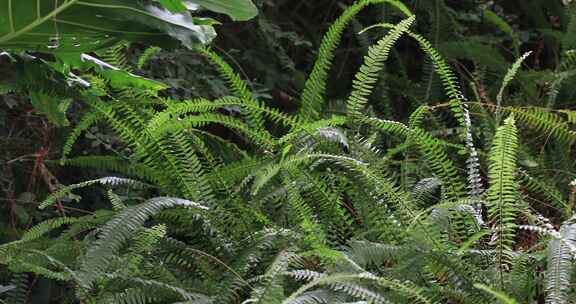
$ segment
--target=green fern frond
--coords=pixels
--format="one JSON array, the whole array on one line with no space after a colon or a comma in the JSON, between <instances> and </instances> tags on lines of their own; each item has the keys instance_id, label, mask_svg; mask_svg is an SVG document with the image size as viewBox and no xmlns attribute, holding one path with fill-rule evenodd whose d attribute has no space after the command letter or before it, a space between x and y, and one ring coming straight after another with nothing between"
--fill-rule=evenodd
<instances>
[{"instance_id":1,"label":"green fern frond","mask_svg":"<svg viewBox=\"0 0 576 304\"><path fill-rule=\"evenodd\" d=\"M376 276L370 273L352 274L343 273L341 274L325 275L302 286L282 302L282 304L288 304L308 290L320 285L327 285L350 281L368 281L383 287L389 288L394 291L405 296L415 303L429 304L436 303L423 295L424 291L420 288L409 282L401 282L394 280ZM356 295L367 300L371 300L371 294L362 288L354 288L354 285L348 285L351 289L347 293ZM380 300L383 297L379 296Z\"/></svg>"},{"instance_id":2,"label":"green fern frond","mask_svg":"<svg viewBox=\"0 0 576 304\"><path fill-rule=\"evenodd\" d=\"M153 46L146 48L140 56L139 55L137 66L138 69L142 69L149 61L152 58L162 51L162 48L156 46Z\"/></svg>"},{"instance_id":3,"label":"green fern frond","mask_svg":"<svg viewBox=\"0 0 576 304\"><path fill-rule=\"evenodd\" d=\"M231 88L232 93L239 98L243 100L254 102L251 92L247 83L243 80L241 78L228 63L227 63L217 54L209 48L205 47L199 47L195 50L204 56L217 68L221 75L223 79L227 81Z\"/></svg>"},{"instance_id":4,"label":"green fern frond","mask_svg":"<svg viewBox=\"0 0 576 304\"><path fill-rule=\"evenodd\" d=\"M14 304L28 304L28 290L29 292L28 274L24 273L16 273L12 275L10 283L14 288L7 292L7 298L6 296L7 303Z\"/></svg>"},{"instance_id":5,"label":"green fern frond","mask_svg":"<svg viewBox=\"0 0 576 304\"><path fill-rule=\"evenodd\" d=\"M119 211L125 208L126 206L122 201L122 199L111 189L109 189L107 193L107 197L109 200L112 206L112 209L115 211Z\"/></svg>"},{"instance_id":6,"label":"green fern frond","mask_svg":"<svg viewBox=\"0 0 576 304\"><path fill-rule=\"evenodd\" d=\"M475 287L488 293L495 297L500 303L505 304L517 304L516 300L515 300L511 298L507 295L499 291L497 291L493 289L488 286L481 284L474 284Z\"/></svg>"},{"instance_id":7,"label":"green fern frond","mask_svg":"<svg viewBox=\"0 0 576 304\"><path fill-rule=\"evenodd\" d=\"M364 267L375 265L390 264L395 262L402 256L404 249L400 246L391 245L366 241L354 241L349 244L349 248L347 249L346 254L351 260Z\"/></svg>"},{"instance_id":8,"label":"green fern frond","mask_svg":"<svg viewBox=\"0 0 576 304\"><path fill-rule=\"evenodd\" d=\"M207 296L202 294L188 291L178 286L151 279L145 279L130 277L119 276L111 274L104 275L105 278L118 282L126 282L133 286L135 286L150 298L160 296L160 298L172 298L177 301L183 301L183 303L189 303L189 302L201 304L207 304L212 303L211 299Z\"/></svg>"},{"instance_id":9,"label":"green fern frond","mask_svg":"<svg viewBox=\"0 0 576 304\"><path fill-rule=\"evenodd\" d=\"M60 218L49 219L38 224L26 231L22 236L20 240L24 242L32 241L39 238L45 234L53 230L60 228L61 226L77 222L79 220L75 218L62 217Z\"/></svg>"},{"instance_id":10,"label":"green fern frond","mask_svg":"<svg viewBox=\"0 0 576 304\"><path fill-rule=\"evenodd\" d=\"M570 303L567 292L570 288L574 265L573 260L576 255L575 248L576 250L576 225L569 221L561 227L559 234L560 238L555 238L550 241L548 245L548 264L546 274L546 304L559 304Z\"/></svg>"},{"instance_id":11,"label":"green fern frond","mask_svg":"<svg viewBox=\"0 0 576 304\"><path fill-rule=\"evenodd\" d=\"M280 303L284 295L283 276L290 264L290 260L294 257L294 253L288 250L279 253L263 275L258 278L258 286L252 290L251 297L247 301L251 303Z\"/></svg>"},{"instance_id":12,"label":"green fern frond","mask_svg":"<svg viewBox=\"0 0 576 304\"><path fill-rule=\"evenodd\" d=\"M212 101L204 99L189 100L178 103L171 104L163 111L155 115L148 123L148 127L152 129L156 129L166 124L174 121L191 114L198 113L205 113L216 112L217 110L232 106L238 106L251 115L260 115L265 116L274 122L290 128L298 127L299 123L296 119L284 114L277 110L266 106L257 102L251 103L245 103L242 99L228 97L225 97Z\"/></svg>"},{"instance_id":13,"label":"green fern frond","mask_svg":"<svg viewBox=\"0 0 576 304\"><path fill-rule=\"evenodd\" d=\"M325 35L319 49L317 59L313 69L305 85L301 98L301 108L298 116L305 121L312 121L319 118L319 113L324 103L324 97L328 75L330 69L335 56L334 52L341 39L345 29L350 22L362 9L371 4L386 3L391 5L399 10L407 16L413 15L408 8L399 1L391 0L362 0L357 2L345 10L341 16L334 22Z\"/></svg>"},{"instance_id":14,"label":"green fern frond","mask_svg":"<svg viewBox=\"0 0 576 304\"><path fill-rule=\"evenodd\" d=\"M462 196L464 190L464 186L457 168L448 156L441 142L433 137L427 132L419 128L413 129L415 139L420 148L420 150L426 158L429 166L432 170L442 181L443 197L447 199L456 198Z\"/></svg>"},{"instance_id":15,"label":"green fern frond","mask_svg":"<svg viewBox=\"0 0 576 304\"><path fill-rule=\"evenodd\" d=\"M503 79L501 87L498 93L496 98L497 100L497 104L498 110L502 105L502 101L505 89L514 78L515 77L524 61L530 56L532 52L526 52L526 53L516 60L508 70L505 75Z\"/></svg>"},{"instance_id":16,"label":"green fern frond","mask_svg":"<svg viewBox=\"0 0 576 304\"><path fill-rule=\"evenodd\" d=\"M131 67L128 63L128 59L126 55L126 51L129 46L129 44L125 42L121 42L116 44L109 48L101 52L102 60L118 68L126 71L131 72Z\"/></svg>"},{"instance_id":17,"label":"green fern frond","mask_svg":"<svg viewBox=\"0 0 576 304\"><path fill-rule=\"evenodd\" d=\"M66 159L71 152L73 146L76 142L82 133L83 132L99 122L103 117L97 112L93 111L85 114L75 127L71 131L62 147L62 162Z\"/></svg>"},{"instance_id":18,"label":"green fern frond","mask_svg":"<svg viewBox=\"0 0 576 304\"><path fill-rule=\"evenodd\" d=\"M153 130L148 130L153 138L160 138L171 133L183 131L190 128L199 128L214 123L223 125L239 132L257 143L269 148L274 147L274 140L268 132L263 132L257 129L251 128L240 120L226 115L218 114L199 114L201 115L188 116L178 121L160 127L160 128Z\"/></svg>"},{"instance_id":19,"label":"green fern frond","mask_svg":"<svg viewBox=\"0 0 576 304\"><path fill-rule=\"evenodd\" d=\"M295 139L304 135L308 135L314 138L318 138L319 134L319 130L326 128L342 126L346 122L346 118L341 116L335 116L325 119L321 119L314 121L301 124L290 132L278 139L278 144L283 144L288 143Z\"/></svg>"},{"instance_id":20,"label":"green fern frond","mask_svg":"<svg viewBox=\"0 0 576 304\"><path fill-rule=\"evenodd\" d=\"M513 248L516 226L515 222L517 215L517 210L516 206L519 199L515 177L517 157L518 140L514 117L510 116L498 130L495 135L489 157L490 161L489 172L489 187L487 195L488 214L489 222L495 231L493 237L497 253L496 260L501 287L504 285L504 272L510 260L509 255Z\"/></svg>"},{"instance_id":21,"label":"green fern frond","mask_svg":"<svg viewBox=\"0 0 576 304\"><path fill-rule=\"evenodd\" d=\"M227 81L231 89L232 93L245 103L251 105L258 106L259 102L255 100L248 86L234 70L231 66L226 63L223 59L210 49L205 47L200 47L196 50L211 61L210 62L218 69L223 79ZM265 131L264 122L259 112L249 111L247 113L251 123L260 131Z\"/></svg>"},{"instance_id":22,"label":"green fern frond","mask_svg":"<svg viewBox=\"0 0 576 304\"><path fill-rule=\"evenodd\" d=\"M527 190L535 195L541 195L546 199L546 203L560 211L564 212L568 215L571 211L569 206L567 202L558 189L549 183L545 180L541 178L532 176L527 172L519 169L518 174L519 180L526 189Z\"/></svg>"},{"instance_id":23,"label":"green fern frond","mask_svg":"<svg viewBox=\"0 0 576 304\"><path fill-rule=\"evenodd\" d=\"M426 159L429 166L437 177L442 180L443 190L443 194L445 198L457 198L463 194L464 186L459 175L458 170L454 164L450 159L443 146L442 142L433 137L426 131L420 128L410 129L402 123L391 121L380 120L376 118L362 119L361 120L385 132L389 132L411 140L415 142L419 149Z\"/></svg>"},{"instance_id":24,"label":"green fern frond","mask_svg":"<svg viewBox=\"0 0 576 304\"><path fill-rule=\"evenodd\" d=\"M147 181L160 186L168 188L170 183L161 179L162 175L158 174L157 170L151 168L144 164L135 162L115 156L80 156L64 160L62 165L75 167L96 169L103 170L109 170L123 175L132 177L140 180Z\"/></svg>"},{"instance_id":25,"label":"green fern frond","mask_svg":"<svg viewBox=\"0 0 576 304\"><path fill-rule=\"evenodd\" d=\"M421 127L421 125L426 115L430 114L430 107L426 105L420 105L417 109L413 111L409 118L408 126L411 128Z\"/></svg>"},{"instance_id":26,"label":"green fern frond","mask_svg":"<svg viewBox=\"0 0 576 304\"><path fill-rule=\"evenodd\" d=\"M39 209L44 209L55 204L59 200L65 197L70 194L74 190L86 187L93 185L98 184L114 187L119 186L126 186L141 189L147 188L149 186L139 181L125 178L113 177L103 177L105 178L100 178L66 186L51 194L39 205Z\"/></svg>"},{"instance_id":27,"label":"green fern frond","mask_svg":"<svg viewBox=\"0 0 576 304\"><path fill-rule=\"evenodd\" d=\"M537 107L528 107L524 108L518 107L502 107L501 112L513 114L516 120L520 123L539 132L548 138L554 138L560 142L571 146L576 140L576 132L573 131L568 127L567 122L562 116L554 112L549 109ZM491 110L496 111L496 107L488 105L484 105Z\"/></svg>"},{"instance_id":28,"label":"green fern frond","mask_svg":"<svg viewBox=\"0 0 576 304\"><path fill-rule=\"evenodd\" d=\"M164 209L179 206L203 210L207 208L196 203L185 200L173 198L160 197L148 200L144 203L124 209L101 229L100 236L88 249L79 268L78 275L81 286L88 290L92 284L105 270L110 263L110 258L116 254L124 243L136 233L142 226L149 217L154 215Z\"/></svg>"},{"instance_id":29,"label":"green fern frond","mask_svg":"<svg viewBox=\"0 0 576 304\"><path fill-rule=\"evenodd\" d=\"M402 35L412 25L415 20L414 15L400 22L382 39L368 49L368 53L364 58L364 62L357 73L353 82L353 88L351 93L347 100L347 113L349 118L353 119L362 115L361 111L368 102L368 98L372 92L375 84L381 71L384 67L385 62L388 58L390 52L393 46Z\"/></svg>"},{"instance_id":30,"label":"green fern frond","mask_svg":"<svg viewBox=\"0 0 576 304\"><path fill-rule=\"evenodd\" d=\"M72 270L61 262L41 251L37 250L28 250L20 253L10 265L11 270L18 273L24 272L33 273L53 280L66 282L77 278Z\"/></svg>"}]
</instances>

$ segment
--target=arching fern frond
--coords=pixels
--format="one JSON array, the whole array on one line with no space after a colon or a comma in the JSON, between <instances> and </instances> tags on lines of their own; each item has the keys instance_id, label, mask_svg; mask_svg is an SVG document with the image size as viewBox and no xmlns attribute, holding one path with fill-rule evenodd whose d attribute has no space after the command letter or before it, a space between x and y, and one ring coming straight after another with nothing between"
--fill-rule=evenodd
<instances>
[{"instance_id":1,"label":"arching fern frond","mask_svg":"<svg viewBox=\"0 0 576 304\"><path fill-rule=\"evenodd\" d=\"M505 89L514 78L518 72L521 67L522 63L530 56L532 52L526 52L526 53L516 60L513 64L508 70L506 74L503 79L501 87L497 95L497 105L498 109L502 106L502 101Z\"/></svg>"},{"instance_id":2,"label":"arching fern frond","mask_svg":"<svg viewBox=\"0 0 576 304\"><path fill-rule=\"evenodd\" d=\"M232 67L213 51L206 47L198 47L196 50L210 61L218 70L220 74L228 83L233 94L238 97L246 104L258 106L258 101L254 99L252 93L249 89L248 84L236 73ZM254 127L261 131L267 131L264 127L264 122L259 112L247 111L247 114Z\"/></svg>"},{"instance_id":3,"label":"arching fern frond","mask_svg":"<svg viewBox=\"0 0 576 304\"><path fill-rule=\"evenodd\" d=\"M569 128L566 119L557 113L549 109L537 107L502 107L501 112L513 114L517 122L535 130L545 136L545 142L549 137L555 139L559 142L564 144L571 145L576 141L576 133ZM486 104L485 106L491 110L496 111L497 109L495 106Z\"/></svg>"},{"instance_id":4,"label":"arching fern frond","mask_svg":"<svg viewBox=\"0 0 576 304\"><path fill-rule=\"evenodd\" d=\"M372 93L375 84L381 71L384 67L385 62L388 58L390 52L393 46L405 31L413 24L415 17L412 16L402 21L392 28L388 34L368 49L368 53L364 58L364 62L357 73L353 82L353 88L351 93L347 100L347 112L349 120L361 116L361 111L367 103L369 95Z\"/></svg>"},{"instance_id":5,"label":"arching fern frond","mask_svg":"<svg viewBox=\"0 0 576 304\"><path fill-rule=\"evenodd\" d=\"M87 181L76 184L66 186L53 193L46 198L39 206L40 209L44 209L52 205L69 194L74 190L86 187L97 184L105 185L113 187L120 186L125 186L142 189L149 186L139 181L125 178L113 177L105 177L101 178Z\"/></svg>"},{"instance_id":6,"label":"arching fern frond","mask_svg":"<svg viewBox=\"0 0 576 304\"><path fill-rule=\"evenodd\" d=\"M89 289L92 284L105 270L110 263L110 258L115 255L123 244L134 235L134 234L145 222L149 217L164 209L179 206L203 210L207 208L190 201L174 198L161 197L148 200L144 203L124 209L104 226L101 230L99 238L88 249L79 268L78 274L82 288Z\"/></svg>"},{"instance_id":7,"label":"arching fern frond","mask_svg":"<svg viewBox=\"0 0 576 304\"><path fill-rule=\"evenodd\" d=\"M399 1L393 0L362 0L347 8L344 12L332 25L324 37L318 52L317 60L311 73L305 85L301 98L301 108L298 116L306 121L312 121L318 118L321 109L324 103L324 97L328 75L330 69L335 55L334 52L343 34L345 29L350 22L362 9L371 4L386 3L391 5L401 11L407 16L413 15L408 8Z\"/></svg>"}]
</instances>

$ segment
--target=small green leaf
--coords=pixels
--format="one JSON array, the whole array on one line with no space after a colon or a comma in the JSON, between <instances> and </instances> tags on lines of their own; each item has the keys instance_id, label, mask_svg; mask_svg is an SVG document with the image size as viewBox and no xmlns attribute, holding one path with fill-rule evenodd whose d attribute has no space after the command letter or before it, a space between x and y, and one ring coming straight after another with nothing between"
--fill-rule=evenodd
<instances>
[{"instance_id":1,"label":"small green leaf","mask_svg":"<svg viewBox=\"0 0 576 304\"><path fill-rule=\"evenodd\" d=\"M61 127L70 125L66 117L66 111L72 100L64 100L56 96L52 96L43 92L30 92L30 98L31 102L35 109L40 113L45 115L50 121L56 125Z\"/></svg>"}]
</instances>

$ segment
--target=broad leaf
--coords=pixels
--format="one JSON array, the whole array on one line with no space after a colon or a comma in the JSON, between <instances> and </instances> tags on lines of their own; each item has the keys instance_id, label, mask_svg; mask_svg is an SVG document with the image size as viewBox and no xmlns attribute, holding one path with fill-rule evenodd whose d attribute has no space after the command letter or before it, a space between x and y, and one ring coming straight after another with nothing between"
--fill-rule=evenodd
<instances>
[{"instance_id":1,"label":"broad leaf","mask_svg":"<svg viewBox=\"0 0 576 304\"><path fill-rule=\"evenodd\" d=\"M59 55L58 58L64 64L58 63L49 64L55 69L64 75L68 74L65 68L67 66L72 66L76 69L83 70L93 69L97 73L109 81L111 86L115 88L121 88L130 87L157 91L162 90L167 88L167 86L159 82L136 75L109 64L99 59L87 54L69 54L65 55Z\"/></svg>"},{"instance_id":2,"label":"broad leaf","mask_svg":"<svg viewBox=\"0 0 576 304\"><path fill-rule=\"evenodd\" d=\"M163 6L169 10L174 13L182 12L186 12L187 8L182 1L183 0L153 0L159 3Z\"/></svg>"},{"instance_id":3,"label":"broad leaf","mask_svg":"<svg viewBox=\"0 0 576 304\"><path fill-rule=\"evenodd\" d=\"M245 21L251 19L257 15L258 11L255 5L249 0L193 0L185 2L189 3L195 3L209 10L229 15L233 20L240 21Z\"/></svg>"},{"instance_id":4,"label":"broad leaf","mask_svg":"<svg viewBox=\"0 0 576 304\"><path fill-rule=\"evenodd\" d=\"M251 0L154 0L172 12L183 12L188 9L195 10L200 6L206 9L216 12L226 14L236 21L245 21L251 19L257 15L258 11L257 7L253 4Z\"/></svg>"},{"instance_id":5,"label":"broad leaf","mask_svg":"<svg viewBox=\"0 0 576 304\"><path fill-rule=\"evenodd\" d=\"M188 47L201 43L208 43L216 36L212 26L215 22L209 19L193 17L188 10L175 14L160 6L140 1L126 0L0 0L0 48L7 49L68 52L89 52L112 44L120 40L138 41L162 45L173 45L178 41Z\"/></svg>"}]
</instances>

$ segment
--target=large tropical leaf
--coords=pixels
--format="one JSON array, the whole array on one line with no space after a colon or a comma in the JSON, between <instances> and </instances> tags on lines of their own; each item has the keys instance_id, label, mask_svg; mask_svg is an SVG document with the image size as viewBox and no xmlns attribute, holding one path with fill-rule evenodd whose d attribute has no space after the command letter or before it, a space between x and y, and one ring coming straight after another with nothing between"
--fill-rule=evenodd
<instances>
[{"instance_id":1,"label":"large tropical leaf","mask_svg":"<svg viewBox=\"0 0 576 304\"><path fill-rule=\"evenodd\" d=\"M193 9L197 5L199 5L206 9L216 12L226 14L234 20L241 21L245 21L251 19L257 15L258 11L255 5L249 0L155 0L171 11L174 12L182 12L188 9Z\"/></svg>"},{"instance_id":2,"label":"large tropical leaf","mask_svg":"<svg viewBox=\"0 0 576 304\"><path fill-rule=\"evenodd\" d=\"M164 46L173 44L178 41L190 48L193 44L210 42L216 36L212 25L215 22L210 19L193 17L189 10L174 13L150 1L122 0L0 0L0 48L7 49L68 52L87 52L112 44L120 39L147 42Z\"/></svg>"}]
</instances>

